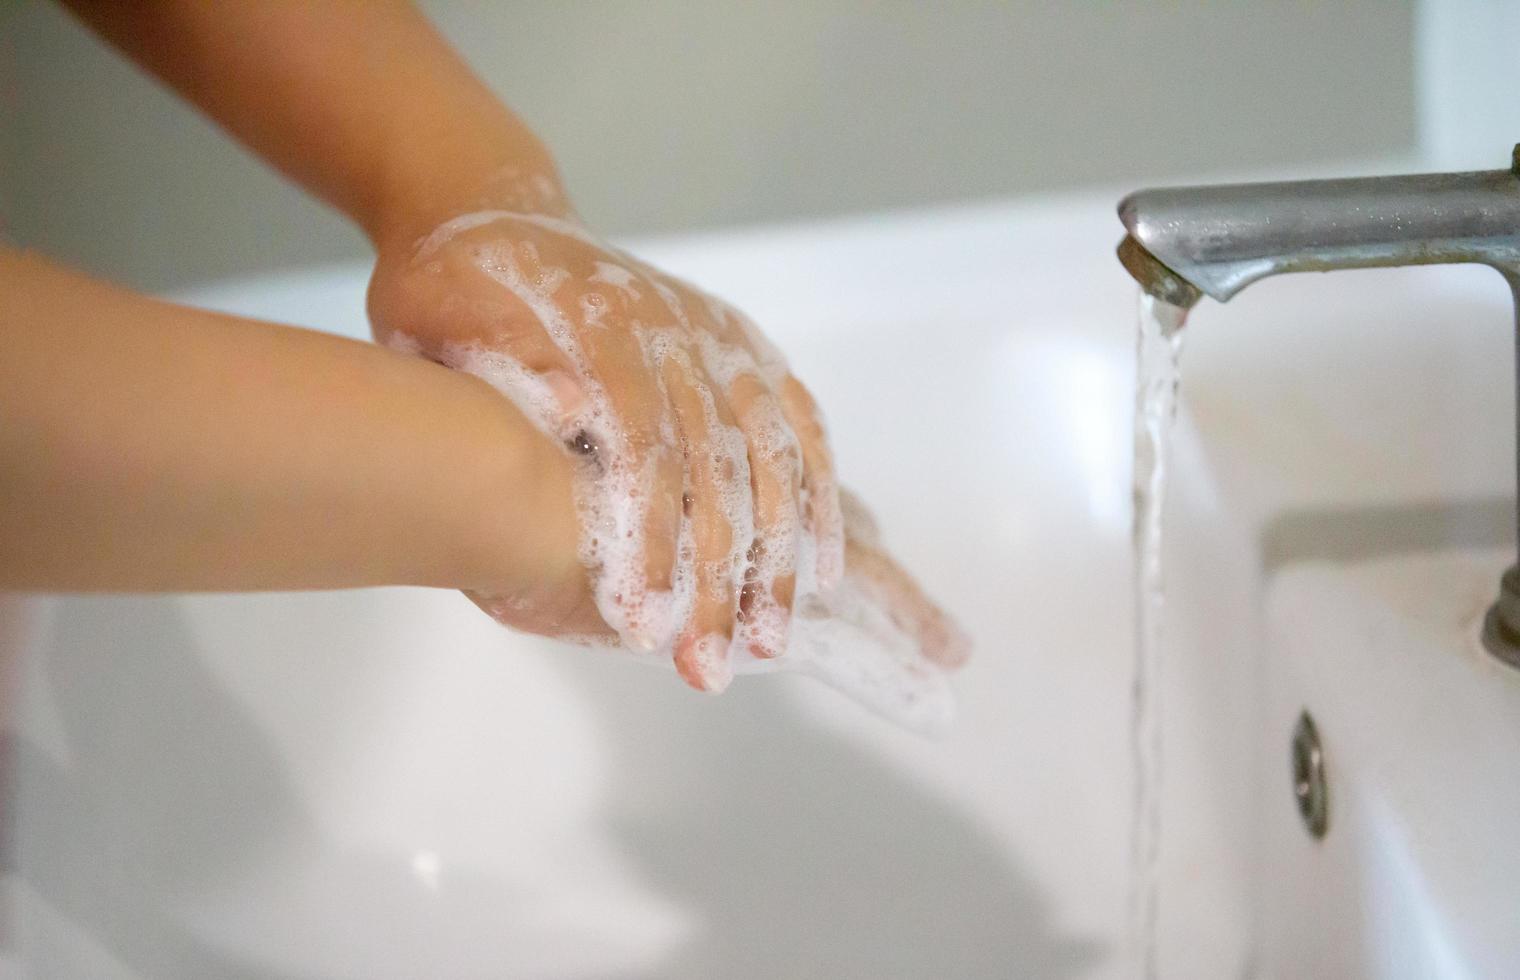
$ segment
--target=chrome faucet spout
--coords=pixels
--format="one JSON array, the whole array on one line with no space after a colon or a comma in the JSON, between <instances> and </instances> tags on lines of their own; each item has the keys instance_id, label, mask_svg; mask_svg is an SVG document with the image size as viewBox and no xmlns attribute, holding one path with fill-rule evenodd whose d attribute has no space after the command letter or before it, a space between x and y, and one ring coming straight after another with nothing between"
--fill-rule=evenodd
<instances>
[{"instance_id":1,"label":"chrome faucet spout","mask_svg":"<svg viewBox=\"0 0 1520 980\"><path fill-rule=\"evenodd\" d=\"M1154 189L1129 194L1119 205L1119 216L1127 232L1118 249L1119 260L1147 293L1174 305L1190 307L1205 295L1224 303L1252 282L1281 273L1433 264L1474 263L1492 266L1507 278L1516 299L1517 333L1520 337L1520 147L1515 146L1508 170ZM1518 561L1503 577L1499 597L1486 619L1484 641L1491 653L1520 669L1520 565ZM1517 481L1520 485L1520 454L1517 450Z\"/></svg>"},{"instance_id":2,"label":"chrome faucet spout","mask_svg":"<svg viewBox=\"0 0 1520 980\"><path fill-rule=\"evenodd\" d=\"M1512 170L1492 171L1142 190L1125 198L1118 208L1128 239L1200 292L1223 303L1252 282L1280 273L1445 263L1479 263L1520 274L1520 177Z\"/></svg>"}]
</instances>

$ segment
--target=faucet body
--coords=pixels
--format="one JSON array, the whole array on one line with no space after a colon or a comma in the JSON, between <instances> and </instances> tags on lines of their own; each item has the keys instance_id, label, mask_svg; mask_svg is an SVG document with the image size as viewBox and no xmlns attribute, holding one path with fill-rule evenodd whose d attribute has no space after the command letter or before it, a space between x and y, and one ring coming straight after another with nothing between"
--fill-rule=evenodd
<instances>
[{"instance_id":1,"label":"faucet body","mask_svg":"<svg viewBox=\"0 0 1520 980\"><path fill-rule=\"evenodd\" d=\"M1189 308L1205 295L1223 303L1251 283L1280 273L1431 264L1474 263L1491 266L1505 276L1516 298L1517 333L1520 337L1520 148L1516 146L1510 170L1142 190L1123 199L1118 212L1127 232L1117 251L1121 262L1147 292L1171 304ZM1484 643L1495 656L1520 669L1520 566L1519 562L1503 575L1499 597L1485 620ZM1517 450L1517 483L1520 487L1520 454Z\"/></svg>"},{"instance_id":2,"label":"faucet body","mask_svg":"<svg viewBox=\"0 0 1520 980\"><path fill-rule=\"evenodd\" d=\"M1138 246L1182 280L1222 303L1254 281L1279 273L1446 263L1477 263L1493 266L1512 278L1520 273L1520 177L1510 170L1144 190L1122 200L1119 215L1128 232L1126 251ZM1134 259L1125 259L1132 273Z\"/></svg>"}]
</instances>

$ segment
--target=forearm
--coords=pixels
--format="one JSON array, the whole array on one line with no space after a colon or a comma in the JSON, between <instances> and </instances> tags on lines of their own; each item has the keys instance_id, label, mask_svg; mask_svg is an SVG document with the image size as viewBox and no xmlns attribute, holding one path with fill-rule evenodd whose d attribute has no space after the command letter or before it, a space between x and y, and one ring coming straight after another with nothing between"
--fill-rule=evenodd
<instances>
[{"instance_id":1,"label":"forearm","mask_svg":"<svg viewBox=\"0 0 1520 980\"><path fill-rule=\"evenodd\" d=\"M85 21L280 170L355 220L376 245L426 234L436 223L461 211L519 200L552 210L563 207L552 159L533 133L485 87L410 3L394 0L64 0Z\"/></svg>"},{"instance_id":2,"label":"forearm","mask_svg":"<svg viewBox=\"0 0 1520 980\"><path fill-rule=\"evenodd\" d=\"M91 281L26 255L0 250L0 559L0 588L128 591L315 588L406 583L503 591L572 569L576 537L567 461L505 401L483 383L425 361L338 337L174 306Z\"/></svg>"}]
</instances>

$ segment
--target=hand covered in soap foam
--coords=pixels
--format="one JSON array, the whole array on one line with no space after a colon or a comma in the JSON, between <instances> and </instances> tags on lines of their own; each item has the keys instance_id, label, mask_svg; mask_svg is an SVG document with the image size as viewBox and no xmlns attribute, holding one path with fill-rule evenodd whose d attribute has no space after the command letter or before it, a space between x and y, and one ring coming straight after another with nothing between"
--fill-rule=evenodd
<instances>
[{"instance_id":1,"label":"hand covered in soap foam","mask_svg":"<svg viewBox=\"0 0 1520 980\"><path fill-rule=\"evenodd\" d=\"M941 608L926 595L918 584L885 550L874 518L855 494L841 488L840 494L846 537L846 579L865 599L889 618L897 628L915 644L917 656L940 668L955 669L964 665L970 654L970 640Z\"/></svg>"},{"instance_id":2,"label":"hand covered in soap foam","mask_svg":"<svg viewBox=\"0 0 1520 980\"><path fill-rule=\"evenodd\" d=\"M520 210L486 210L457 217L397 254L382 254L371 283L369 309L378 340L485 378L580 461L576 503L583 522L581 555L600 616L629 649L639 652L673 651L677 668L693 687L720 690L731 676L730 643L736 656L772 658L783 654L795 595L834 587L844 572L843 522L830 453L813 401L766 339L736 310L606 245L549 195ZM554 610L575 607L574 592L585 584L567 582L536 596L471 596L506 624L550 635L586 634L584 618L556 623Z\"/></svg>"},{"instance_id":3,"label":"hand covered in soap foam","mask_svg":"<svg viewBox=\"0 0 1520 980\"><path fill-rule=\"evenodd\" d=\"M782 662L893 701L920 718L939 665L956 660L953 632L902 571L854 531L846 563L842 514L826 443L811 400L763 338L733 310L610 248L585 231L564 200L549 150L466 66L410 3L169 3L151 17L120 4L72 2L73 11L297 182L353 220L380 252L369 299L378 339L487 379L556 442L540 442L478 386L399 362L248 323L237 329L134 302L65 284L89 303L57 305L30 292L15 321L32 335L36 309L88 340L96 300L139 325L148 345L91 346L90 371L150 350L135 384L103 391L89 370L75 377L82 389L130 403L170 360L200 368L202 380L248 369L288 382L297 407L323 423L272 455L268 428L301 412L272 413L250 425L247 400L231 399L217 422L174 430L220 468L145 483L124 511L112 494L80 493L62 510L54 493L37 493L34 526L107 527L143 527L142 513L192 515L172 523L215 530L217 545L156 535L81 572L71 558L43 573L92 583L315 584L398 582L464 584L482 606L509 625L551 635L616 641L675 663L694 686L721 689L731 669L758 670ZM53 454L29 452L23 440L24 490L54 483ZM26 369L39 368L51 395L56 351L22 345ZM45 399L61 428L75 428L77 398ZM250 539L263 547L230 574L225 556ZM122 553L157 550L152 570L123 569ZM157 459L160 441L147 441L114 459ZM93 459L100 439L78 441L71 459ZM69 553L46 533L29 538L38 549ZM165 489L211 484L229 492L187 494ZM19 389L29 411L36 389ZM29 272L30 283L61 281Z\"/></svg>"}]
</instances>

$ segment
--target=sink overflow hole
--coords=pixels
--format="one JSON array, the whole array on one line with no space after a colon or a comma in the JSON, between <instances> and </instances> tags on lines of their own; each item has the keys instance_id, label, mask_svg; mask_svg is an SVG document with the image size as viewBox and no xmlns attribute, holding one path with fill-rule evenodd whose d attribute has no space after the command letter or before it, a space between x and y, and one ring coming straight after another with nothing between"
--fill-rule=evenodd
<instances>
[{"instance_id":1,"label":"sink overflow hole","mask_svg":"<svg viewBox=\"0 0 1520 980\"><path fill-rule=\"evenodd\" d=\"M1322 748L1317 728L1311 715L1306 710L1301 713L1293 733L1291 745L1292 786L1298 811L1309 834L1316 839L1323 839L1328 829L1328 789L1326 781Z\"/></svg>"}]
</instances>

